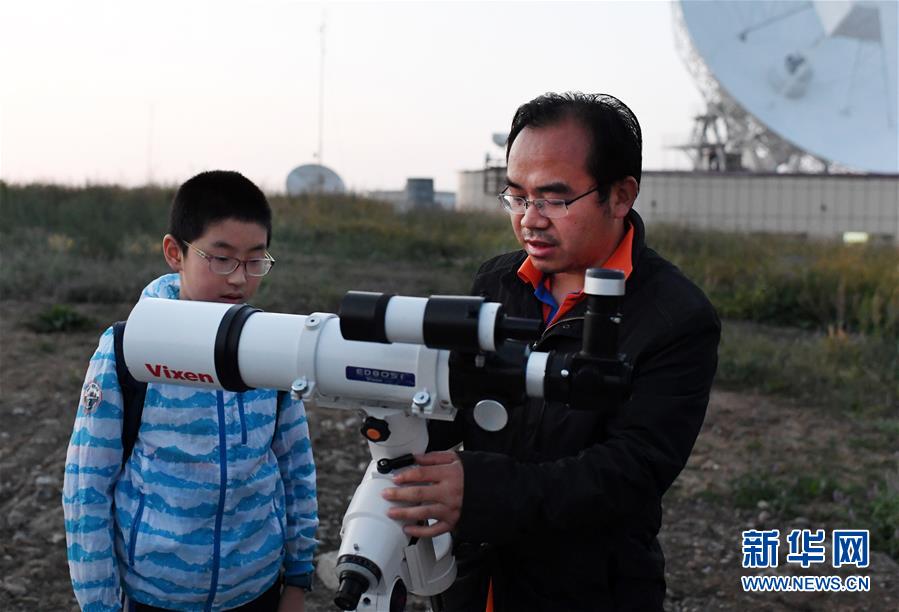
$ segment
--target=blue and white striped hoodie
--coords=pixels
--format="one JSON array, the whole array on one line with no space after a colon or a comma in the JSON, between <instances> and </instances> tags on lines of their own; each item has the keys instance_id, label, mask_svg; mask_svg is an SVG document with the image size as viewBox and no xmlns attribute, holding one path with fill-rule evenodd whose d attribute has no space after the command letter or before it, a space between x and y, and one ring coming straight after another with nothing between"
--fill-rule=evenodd
<instances>
[{"instance_id":1,"label":"blue and white striped hoodie","mask_svg":"<svg viewBox=\"0 0 899 612\"><path fill-rule=\"evenodd\" d=\"M250 602L272 586L283 568L286 583L304 587L311 581L318 523L314 466L303 403L285 397L276 422L277 391L255 390L242 393L200 390L191 387L152 383L148 386L139 434L131 457L122 469L122 400L115 370L113 330L106 329L90 362L67 453L63 494L68 559L75 595L84 612L122 609L122 587L131 600L172 610L226 610ZM140 297L179 298L179 276L171 273L149 284Z\"/></svg>"}]
</instances>

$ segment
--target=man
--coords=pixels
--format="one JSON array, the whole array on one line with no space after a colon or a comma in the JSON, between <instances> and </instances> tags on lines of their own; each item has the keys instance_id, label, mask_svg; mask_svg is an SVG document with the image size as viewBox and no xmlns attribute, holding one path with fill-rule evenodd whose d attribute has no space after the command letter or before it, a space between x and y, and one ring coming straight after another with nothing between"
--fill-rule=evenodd
<instances>
[{"instance_id":1,"label":"man","mask_svg":"<svg viewBox=\"0 0 899 612\"><path fill-rule=\"evenodd\" d=\"M579 350L586 306L582 291L587 267L619 268L627 276L618 347L635 369L629 395L613 405L598 405L592 410L576 410L536 400L510 409L508 425L498 432L484 431L466 410L449 427L433 426L431 448L447 448L462 441L464 451L429 453L419 457L419 465L395 477L396 484L412 485L388 490L384 497L421 505L391 510L391 516L408 522L407 534L421 536L453 531L461 576L436 605L452 610L659 610L665 596L664 559L657 538L661 523L661 498L685 465L702 423L717 362L720 323L707 298L679 270L645 245L644 225L633 209L641 175L641 131L631 109L610 95L544 94L517 109L507 144L508 187L500 197L523 250L499 256L480 266L472 291L503 304L508 315L542 319L545 325L535 350ZM414 525L423 519L437 519L432 526Z\"/></svg>"}]
</instances>

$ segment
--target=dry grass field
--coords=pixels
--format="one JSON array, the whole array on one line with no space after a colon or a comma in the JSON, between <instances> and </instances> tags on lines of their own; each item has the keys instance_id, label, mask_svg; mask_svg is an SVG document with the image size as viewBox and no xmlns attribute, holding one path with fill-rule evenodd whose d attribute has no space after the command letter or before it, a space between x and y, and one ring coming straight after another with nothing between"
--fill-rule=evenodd
<instances>
[{"instance_id":1,"label":"dry grass field","mask_svg":"<svg viewBox=\"0 0 899 612\"><path fill-rule=\"evenodd\" d=\"M651 229L650 240L706 289L725 319L718 377L704 427L686 470L666 496L662 543L667 555L668 610L899 610L899 281L899 254L891 246L864 250L772 238L701 234L663 228ZM60 497L65 453L86 364L106 323L126 317L142 285L164 271L158 251L168 191L103 188L68 190L43 186L19 187L0 185L0 418L0 611L77 610L69 583ZM512 247L506 220L488 215L396 215L377 203L354 201L299 202L276 199L275 269L256 302L267 310L289 312L334 311L342 293L353 288L416 295L463 293L479 260ZM870 593L743 593L739 576L760 573L741 568L741 531L777 528L782 534L792 529L870 528L871 566L854 572L817 566L800 572L871 576ZM310 420L319 479L322 554L338 548L340 519L368 460L355 413L311 409ZM331 611L331 592L319 581L307 609ZM770 574L792 574L798 570L782 561Z\"/></svg>"}]
</instances>

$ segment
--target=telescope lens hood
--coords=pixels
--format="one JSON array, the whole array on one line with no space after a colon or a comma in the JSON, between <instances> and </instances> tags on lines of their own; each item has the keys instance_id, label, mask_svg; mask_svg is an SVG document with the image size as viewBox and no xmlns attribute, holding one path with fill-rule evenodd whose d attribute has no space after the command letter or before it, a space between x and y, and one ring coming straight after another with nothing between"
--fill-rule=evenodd
<instances>
[{"instance_id":1,"label":"telescope lens hood","mask_svg":"<svg viewBox=\"0 0 899 612\"><path fill-rule=\"evenodd\" d=\"M368 588L368 580L359 573L352 570L343 570L340 575L339 587L334 600L335 605L342 610L356 610L361 596Z\"/></svg>"}]
</instances>

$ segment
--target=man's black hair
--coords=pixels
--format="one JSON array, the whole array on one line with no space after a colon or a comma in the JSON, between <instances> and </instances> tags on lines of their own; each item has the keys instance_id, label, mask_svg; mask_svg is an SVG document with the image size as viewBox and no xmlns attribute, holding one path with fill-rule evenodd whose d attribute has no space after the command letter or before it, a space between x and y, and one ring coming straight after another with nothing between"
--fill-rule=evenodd
<instances>
[{"instance_id":1,"label":"man's black hair","mask_svg":"<svg viewBox=\"0 0 899 612\"><path fill-rule=\"evenodd\" d=\"M607 201L612 184L628 176L633 176L639 185L641 178L642 156L642 135L639 123L631 109L615 97L607 94L586 94L579 92L568 92L563 94L546 93L520 106L514 115L507 143L506 157L507 161L514 141L523 128L530 126L536 128L551 126L568 119L574 119L584 126L592 139L591 150L587 160L587 169L596 182L601 202Z\"/></svg>"},{"instance_id":2,"label":"man's black hair","mask_svg":"<svg viewBox=\"0 0 899 612\"><path fill-rule=\"evenodd\" d=\"M170 212L169 233L181 242L182 251L186 250L185 241L191 242L202 236L211 224L227 219L256 223L264 227L267 233L267 246L271 237L271 208L263 192L251 181L236 171L213 170L200 173L183 183L174 196Z\"/></svg>"}]
</instances>

